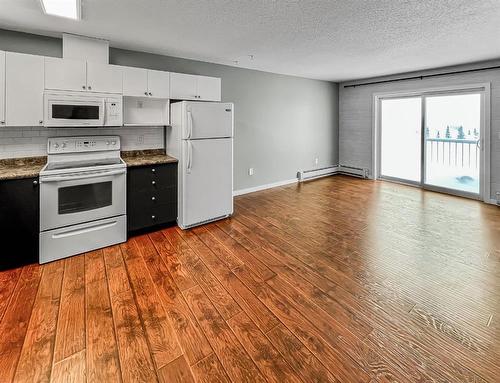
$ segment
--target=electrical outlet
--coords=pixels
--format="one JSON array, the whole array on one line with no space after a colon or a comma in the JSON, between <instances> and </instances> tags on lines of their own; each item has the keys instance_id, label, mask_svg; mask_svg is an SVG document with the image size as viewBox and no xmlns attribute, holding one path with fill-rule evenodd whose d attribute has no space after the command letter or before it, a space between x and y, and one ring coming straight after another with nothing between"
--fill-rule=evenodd
<instances>
[{"instance_id":1,"label":"electrical outlet","mask_svg":"<svg viewBox=\"0 0 500 383\"><path fill-rule=\"evenodd\" d=\"M252 167L248 169L248 174L249 176L253 176L254 174L254 168Z\"/></svg>"},{"instance_id":2,"label":"electrical outlet","mask_svg":"<svg viewBox=\"0 0 500 383\"><path fill-rule=\"evenodd\" d=\"M144 135L139 135L137 138L137 143L139 144L143 144L144 142Z\"/></svg>"}]
</instances>

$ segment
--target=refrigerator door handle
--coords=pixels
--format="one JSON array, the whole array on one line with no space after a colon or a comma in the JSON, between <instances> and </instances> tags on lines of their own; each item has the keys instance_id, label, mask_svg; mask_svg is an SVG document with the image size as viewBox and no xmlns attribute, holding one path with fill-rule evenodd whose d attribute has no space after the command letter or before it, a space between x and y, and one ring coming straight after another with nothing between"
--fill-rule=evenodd
<instances>
[{"instance_id":1,"label":"refrigerator door handle","mask_svg":"<svg viewBox=\"0 0 500 383\"><path fill-rule=\"evenodd\" d=\"M187 167L186 169L188 174L191 173L192 163L192 143L189 141L187 141L188 149L188 156Z\"/></svg>"},{"instance_id":2,"label":"refrigerator door handle","mask_svg":"<svg viewBox=\"0 0 500 383\"><path fill-rule=\"evenodd\" d=\"M187 138L190 139L192 135L193 125L192 113L191 111L187 111L188 123L188 134Z\"/></svg>"}]
</instances>

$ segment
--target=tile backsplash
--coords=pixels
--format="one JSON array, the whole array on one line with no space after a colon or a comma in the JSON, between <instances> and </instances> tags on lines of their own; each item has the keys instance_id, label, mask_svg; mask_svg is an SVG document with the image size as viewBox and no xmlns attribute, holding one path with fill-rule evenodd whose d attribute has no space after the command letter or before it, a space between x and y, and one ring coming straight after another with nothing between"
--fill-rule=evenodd
<instances>
[{"instance_id":1,"label":"tile backsplash","mask_svg":"<svg viewBox=\"0 0 500 383\"><path fill-rule=\"evenodd\" d=\"M106 135L117 135L121 137L122 150L133 150L160 149L164 148L164 127L128 127L106 128L59 128L29 127L4 127L0 129L0 159L9 158L15 158L37 156L45 156L47 153L47 137Z\"/></svg>"}]
</instances>

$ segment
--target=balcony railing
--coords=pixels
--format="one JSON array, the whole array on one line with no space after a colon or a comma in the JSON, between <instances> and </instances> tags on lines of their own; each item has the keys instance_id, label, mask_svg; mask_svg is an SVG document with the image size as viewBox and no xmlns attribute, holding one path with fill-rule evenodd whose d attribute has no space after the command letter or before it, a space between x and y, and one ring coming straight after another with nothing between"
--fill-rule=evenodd
<instances>
[{"instance_id":1,"label":"balcony railing","mask_svg":"<svg viewBox=\"0 0 500 383\"><path fill-rule=\"evenodd\" d=\"M427 157L430 162L451 167L475 169L479 169L480 153L479 140L442 138L425 138L426 144Z\"/></svg>"}]
</instances>

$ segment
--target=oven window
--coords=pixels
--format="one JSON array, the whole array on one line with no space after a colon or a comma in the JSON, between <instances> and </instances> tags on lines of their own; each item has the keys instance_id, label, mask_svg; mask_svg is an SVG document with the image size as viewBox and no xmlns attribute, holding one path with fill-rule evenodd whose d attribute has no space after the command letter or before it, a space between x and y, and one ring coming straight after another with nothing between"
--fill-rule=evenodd
<instances>
[{"instance_id":1,"label":"oven window","mask_svg":"<svg viewBox=\"0 0 500 383\"><path fill-rule=\"evenodd\" d=\"M52 104L52 118L57 119L82 120L94 120L99 119L99 106L95 105L79 105L57 104Z\"/></svg>"},{"instance_id":2,"label":"oven window","mask_svg":"<svg viewBox=\"0 0 500 383\"><path fill-rule=\"evenodd\" d=\"M58 212L60 215L80 212L92 210L112 205L112 181L105 182L63 187L58 189Z\"/></svg>"}]
</instances>

